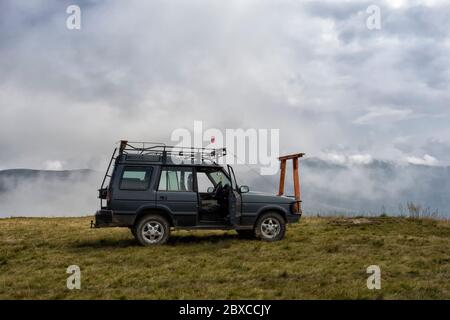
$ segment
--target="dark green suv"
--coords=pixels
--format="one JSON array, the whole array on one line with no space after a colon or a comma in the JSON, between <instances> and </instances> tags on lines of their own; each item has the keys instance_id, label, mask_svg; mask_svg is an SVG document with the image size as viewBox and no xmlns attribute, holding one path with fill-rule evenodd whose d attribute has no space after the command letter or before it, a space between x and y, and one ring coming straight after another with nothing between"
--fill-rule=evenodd
<instances>
[{"instance_id":1,"label":"dark green suv","mask_svg":"<svg viewBox=\"0 0 450 320\"><path fill-rule=\"evenodd\" d=\"M101 209L95 214L95 223L91 222L93 227L129 227L139 243L143 245L163 244L168 240L171 229L234 229L243 237L255 237L268 241L275 241L284 238L287 223L299 222L301 211L297 201L292 198L250 191L247 186L238 186L232 167L228 165L226 170L218 163L217 158L226 154L226 149L182 148L150 143L133 143L121 140L120 146L113 154L99 192Z\"/></svg>"}]
</instances>

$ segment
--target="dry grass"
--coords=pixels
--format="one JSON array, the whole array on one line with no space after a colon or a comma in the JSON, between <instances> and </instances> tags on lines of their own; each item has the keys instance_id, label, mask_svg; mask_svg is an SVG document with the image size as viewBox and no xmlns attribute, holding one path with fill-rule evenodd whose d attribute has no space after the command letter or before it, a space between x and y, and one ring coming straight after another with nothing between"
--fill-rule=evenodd
<instances>
[{"instance_id":1,"label":"dry grass","mask_svg":"<svg viewBox=\"0 0 450 320\"><path fill-rule=\"evenodd\" d=\"M137 246L128 229L89 229L90 218L26 218L0 219L0 299L185 299L244 299L248 298L269 299L450 299L450 223L428 219L384 218L353 219L337 218L304 218L300 224L290 226L285 240L274 243L239 239L233 231L188 232L184 231L174 232L169 245L146 248ZM66 268L73 264L79 265L82 272L82 289L70 291L66 287ZM382 272L382 290L368 290L366 268L373 264L380 265Z\"/></svg>"}]
</instances>

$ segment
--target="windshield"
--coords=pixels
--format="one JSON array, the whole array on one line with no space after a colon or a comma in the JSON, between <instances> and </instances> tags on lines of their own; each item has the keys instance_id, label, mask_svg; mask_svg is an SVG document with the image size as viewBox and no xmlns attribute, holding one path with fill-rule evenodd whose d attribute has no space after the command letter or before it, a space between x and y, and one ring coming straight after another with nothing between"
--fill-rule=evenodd
<instances>
[{"instance_id":1,"label":"windshield","mask_svg":"<svg viewBox=\"0 0 450 320\"><path fill-rule=\"evenodd\" d=\"M230 180L228 178L221 170L219 171L213 171L208 174L212 180L213 180L215 185L216 185L221 182L222 184L222 186L227 186L225 185L231 186Z\"/></svg>"}]
</instances>

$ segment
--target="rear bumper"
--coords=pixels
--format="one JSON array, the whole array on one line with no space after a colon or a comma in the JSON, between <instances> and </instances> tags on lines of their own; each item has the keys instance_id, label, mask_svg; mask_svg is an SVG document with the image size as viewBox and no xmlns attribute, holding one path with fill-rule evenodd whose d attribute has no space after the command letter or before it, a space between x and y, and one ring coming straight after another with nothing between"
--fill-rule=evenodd
<instances>
[{"instance_id":1,"label":"rear bumper","mask_svg":"<svg viewBox=\"0 0 450 320\"><path fill-rule=\"evenodd\" d=\"M112 210L102 209L96 212L95 217L95 222L93 221L90 226L94 228L113 227L128 227L133 225L135 220L136 215L133 213L112 212Z\"/></svg>"},{"instance_id":2,"label":"rear bumper","mask_svg":"<svg viewBox=\"0 0 450 320\"><path fill-rule=\"evenodd\" d=\"M108 210L102 209L103 210L98 210L95 215L95 221L93 225L92 226L96 228L109 227L110 227L114 226L113 221L113 212L112 210Z\"/></svg>"}]
</instances>

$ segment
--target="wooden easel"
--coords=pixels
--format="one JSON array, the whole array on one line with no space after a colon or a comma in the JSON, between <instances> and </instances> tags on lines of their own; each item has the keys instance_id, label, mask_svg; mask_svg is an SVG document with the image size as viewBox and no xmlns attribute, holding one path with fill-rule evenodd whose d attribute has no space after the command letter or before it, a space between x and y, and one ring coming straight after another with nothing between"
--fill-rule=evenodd
<instances>
[{"instance_id":1,"label":"wooden easel","mask_svg":"<svg viewBox=\"0 0 450 320\"><path fill-rule=\"evenodd\" d=\"M278 195L280 196L284 194L284 186L286 170L286 161L292 159L293 163L293 170L294 190L295 200L297 201L296 205L296 212L301 212L301 194L299 174L299 169L298 171L299 164L298 159L304 156L306 153L299 153L295 154L292 154L279 157L280 163L280 168L281 170L280 175L279 190Z\"/></svg>"}]
</instances>

